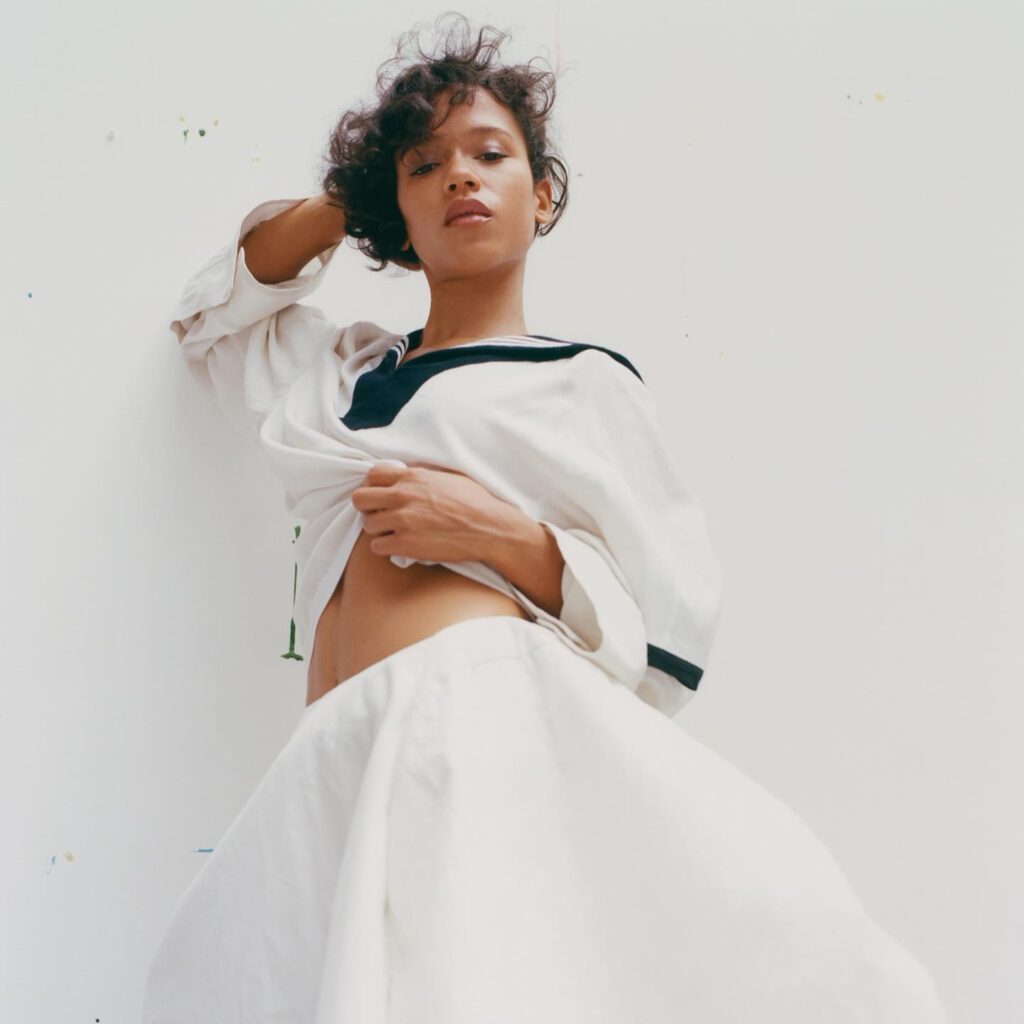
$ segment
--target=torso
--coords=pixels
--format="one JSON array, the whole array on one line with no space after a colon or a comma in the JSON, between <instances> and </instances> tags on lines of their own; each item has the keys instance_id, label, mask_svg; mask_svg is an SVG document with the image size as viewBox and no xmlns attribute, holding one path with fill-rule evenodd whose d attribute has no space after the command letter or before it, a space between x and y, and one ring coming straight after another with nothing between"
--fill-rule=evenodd
<instances>
[{"instance_id":1,"label":"torso","mask_svg":"<svg viewBox=\"0 0 1024 1024\"><path fill-rule=\"evenodd\" d=\"M371 535L363 531L355 543L343 573L317 624L307 683L307 705L358 672L409 645L430 636L449 624L468 619L501 615L528 618L527 612L511 597L440 565L412 564L404 568L394 565L387 556L376 554L370 548Z\"/></svg>"}]
</instances>

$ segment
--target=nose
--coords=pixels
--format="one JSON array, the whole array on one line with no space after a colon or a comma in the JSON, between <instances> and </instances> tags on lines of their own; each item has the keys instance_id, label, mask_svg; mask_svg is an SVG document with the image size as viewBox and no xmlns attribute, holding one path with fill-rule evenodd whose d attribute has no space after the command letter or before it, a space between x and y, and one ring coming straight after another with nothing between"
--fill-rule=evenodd
<instances>
[{"instance_id":1,"label":"nose","mask_svg":"<svg viewBox=\"0 0 1024 1024\"><path fill-rule=\"evenodd\" d=\"M462 183L473 188L479 187L479 179L473 169L471 164L464 162L465 158L453 160L449 170L446 188L450 191L456 191Z\"/></svg>"}]
</instances>

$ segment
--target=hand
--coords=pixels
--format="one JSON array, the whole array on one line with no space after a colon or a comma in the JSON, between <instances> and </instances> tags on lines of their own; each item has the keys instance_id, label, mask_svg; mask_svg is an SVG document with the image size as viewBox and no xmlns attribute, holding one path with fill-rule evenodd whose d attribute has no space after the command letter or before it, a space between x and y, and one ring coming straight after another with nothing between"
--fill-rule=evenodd
<instances>
[{"instance_id":1,"label":"hand","mask_svg":"<svg viewBox=\"0 0 1024 1024\"><path fill-rule=\"evenodd\" d=\"M353 506L363 514L364 530L373 536L370 547L374 553L384 556L399 555L430 562L448 562L479 559L490 538L501 534L515 508L498 498L470 477L454 470L419 467L395 467L380 463L369 470L362 485L353 491Z\"/></svg>"}]
</instances>

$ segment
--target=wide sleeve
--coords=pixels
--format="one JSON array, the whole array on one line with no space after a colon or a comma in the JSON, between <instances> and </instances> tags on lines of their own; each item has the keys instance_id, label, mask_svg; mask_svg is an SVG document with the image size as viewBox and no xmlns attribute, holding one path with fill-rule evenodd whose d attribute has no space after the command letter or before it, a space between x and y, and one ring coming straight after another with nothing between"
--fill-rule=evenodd
<instances>
[{"instance_id":1,"label":"wide sleeve","mask_svg":"<svg viewBox=\"0 0 1024 1024\"><path fill-rule=\"evenodd\" d=\"M561 524L549 519L539 519L539 523L554 539L564 560L561 582L562 607L558 615L553 615L508 580L508 586L518 601L528 609L535 619L557 631L583 656L597 664L610 676L636 692L646 672L646 633L641 612L622 573L601 538L586 528Z\"/></svg>"},{"instance_id":2,"label":"wide sleeve","mask_svg":"<svg viewBox=\"0 0 1024 1024\"><path fill-rule=\"evenodd\" d=\"M578 528L569 531L579 543L586 542L595 556L591 565L585 565L578 552L563 576L564 616L585 627L591 621L600 627L601 641L609 652L623 652L622 677L642 700L671 717L692 698L705 671L722 608L723 586L721 565L713 549L701 505L683 481L660 420L655 395L630 364L597 347L589 347L570 359L571 414L562 438L567 492L571 493Z\"/></svg>"},{"instance_id":3,"label":"wide sleeve","mask_svg":"<svg viewBox=\"0 0 1024 1024\"><path fill-rule=\"evenodd\" d=\"M299 199L268 200L252 208L236 226L233 237L217 251L188 279L172 312L170 327L178 338L184 357L211 381L219 404L229 421L244 435L254 439L274 403L319 355L343 345L345 330L332 323L319 308L298 302L317 288L340 242L319 253L295 279L269 285L256 280L246 264L241 239L256 225L303 201Z\"/></svg>"}]
</instances>

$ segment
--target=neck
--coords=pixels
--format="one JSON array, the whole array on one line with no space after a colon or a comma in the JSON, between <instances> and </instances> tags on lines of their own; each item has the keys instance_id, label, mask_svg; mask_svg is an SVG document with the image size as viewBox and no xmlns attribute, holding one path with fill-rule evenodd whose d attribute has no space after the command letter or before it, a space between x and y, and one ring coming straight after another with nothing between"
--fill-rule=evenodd
<instances>
[{"instance_id":1,"label":"neck","mask_svg":"<svg viewBox=\"0 0 1024 1024\"><path fill-rule=\"evenodd\" d=\"M520 260L485 273L451 278L439 283L431 282L431 301L429 313L423 328L421 347L426 349L502 335L524 335L528 333L523 312L523 294L524 262Z\"/></svg>"}]
</instances>

